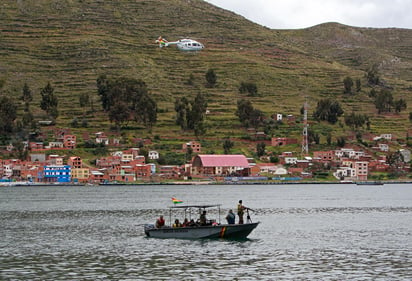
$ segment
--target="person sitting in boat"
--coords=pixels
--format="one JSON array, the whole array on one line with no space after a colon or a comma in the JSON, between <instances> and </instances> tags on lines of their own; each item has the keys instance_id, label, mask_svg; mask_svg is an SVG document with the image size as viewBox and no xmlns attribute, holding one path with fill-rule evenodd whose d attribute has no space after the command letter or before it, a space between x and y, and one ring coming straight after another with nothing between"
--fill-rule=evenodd
<instances>
[{"instance_id":1,"label":"person sitting in boat","mask_svg":"<svg viewBox=\"0 0 412 281\"><path fill-rule=\"evenodd\" d=\"M196 221L195 223L194 219L191 219L189 223L188 222L188 226L192 227L197 226Z\"/></svg>"},{"instance_id":2,"label":"person sitting in boat","mask_svg":"<svg viewBox=\"0 0 412 281\"><path fill-rule=\"evenodd\" d=\"M182 226L185 227L189 226L189 220L186 218L185 218L183 223Z\"/></svg>"},{"instance_id":3,"label":"person sitting in boat","mask_svg":"<svg viewBox=\"0 0 412 281\"><path fill-rule=\"evenodd\" d=\"M226 219L229 225L230 224L235 224L235 215L231 209L230 209L226 217Z\"/></svg>"},{"instance_id":4,"label":"person sitting in boat","mask_svg":"<svg viewBox=\"0 0 412 281\"><path fill-rule=\"evenodd\" d=\"M161 216L157 219L155 224L156 228L161 228L165 225L165 221L163 217L163 215L159 215Z\"/></svg>"},{"instance_id":5,"label":"person sitting in boat","mask_svg":"<svg viewBox=\"0 0 412 281\"><path fill-rule=\"evenodd\" d=\"M173 225L174 228L181 227L182 227L182 225L179 221L179 219L175 219L175 223Z\"/></svg>"},{"instance_id":6,"label":"person sitting in boat","mask_svg":"<svg viewBox=\"0 0 412 281\"><path fill-rule=\"evenodd\" d=\"M202 214L200 216L199 222L201 226L203 226L207 224L206 213L205 209Z\"/></svg>"}]
</instances>

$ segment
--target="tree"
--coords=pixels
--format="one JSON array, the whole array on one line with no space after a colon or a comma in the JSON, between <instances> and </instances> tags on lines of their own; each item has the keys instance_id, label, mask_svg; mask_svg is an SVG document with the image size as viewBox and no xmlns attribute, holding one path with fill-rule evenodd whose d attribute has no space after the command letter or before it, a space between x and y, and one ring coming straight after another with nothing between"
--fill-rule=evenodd
<instances>
[{"instance_id":1,"label":"tree","mask_svg":"<svg viewBox=\"0 0 412 281\"><path fill-rule=\"evenodd\" d=\"M192 86L194 85L194 81L195 79L193 74L191 73L189 76L189 77L185 84L188 85Z\"/></svg>"},{"instance_id":2,"label":"tree","mask_svg":"<svg viewBox=\"0 0 412 281\"><path fill-rule=\"evenodd\" d=\"M347 77L343 80L344 86L344 93L347 94L352 94L352 88L354 84L354 83L351 77L347 76L349 77Z\"/></svg>"},{"instance_id":3,"label":"tree","mask_svg":"<svg viewBox=\"0 0 412 281\"><path fill-rule=\"evenodd\" d=\"M258 93L257 85L255 83L249 82L242 82L239 88L239 93L244 94L244 93L248 93L249 96L256 96Z\"/></svg>"},{"instance_id":4,"label":"tree","mask_svg":"<svg viewBox=\"0 0 412 281\"><path fill-rule=\"evenodd\" d=\"M30 110L26 111L26 109L22 116L22 125L25 127L35 127L34 122L34 117Z\"/></svg>"},{"instance_id":5,"label":"tree","mask_svg":"<svg viewBox=\"0 0 412 281\"><path fill-rule=\"evenodd\" d=\"M370 86L371 85L379 85L380 81L378 70L378 65L376 64L375 63L372 67L368 68L366 75L367 80Z\"/></svg>"},{"instance_id":6,"label":"tree","mask_svg":"<svg viewBox=\"0 0 412 281\"><path fill-rule=\"evenodd\" d=\"M102 104L103 109L107 112L110 107L111 101L109 91L109 81L106 75L101 75L96 79L97 89L98 95L100 96Z\"/></svg>"},{"instance_id":7,"label":"tree","mask_svg":"<svg viewBox=\"0 0 412 281\"><path fill-rule=\"evenodd\" d=\"M134 119L137 122L143 123L145 126L150 128L156 123L157 119L157 105L156 103L149 95L145 94L140 98L139 103L136 104L133 109L134 109L133 113Z\"/></svg>"},{"instance_id":8,"label":"tree","mask_svg":"<svg viewBox=\"0 0 412 281\"><path fill-rule=\"evenodd\" d=\"M188 129L188 117L190 114L190 104L186 97L181 97L183 98L176 98L175 101L176 120L176 124L180 126L182 130L184 130Z\"/></svg>"},{"instance_id":9,"label":"tree","mask_svg":"<svg viewBox=\"0 0 412 281\"><path fill-rule=\"evenodd\" d=\"M360 92L361 90L361 80L360 79L356 79L355 83L356 85L356 92Z\"/></svg>"},{"instance_id":10,"label":"tree","mask_svg":"<svg viewBox=\"0 0 412 281\"><path fill-rule=\"evenodd\" d=\"M42 98L41 101L40 106L42 110L46 111L47 114L54 119L56 119L58 115L58 111L57 108L58 104L58 100L55 94L54 93L54 89L51 85L49 81L46 86L42 89L40 93Z\"/></svg>"},{"instance_id":11,"label":"tree","mask_svg":"<svg viewBox=\"0 0 412 281\"><path fill-rule=\"evenodd\" d=\"M363 127L369 121L369 117L365 114L357 114L353 112L349 115L345 116L344 121L345 119L345 124L353 129L360 128L358 127Z\"/></svg>"},{"instance_id":12,"label":"tree","mask_svg":"<svg viewBox=\"0 0 412 281\"><path fill-rule=\"evenodd\" d=\"M260 157L265 155L266 153L266 149L265 151L266 145L264 142L261 142L256 144L256 148L257 156Z\"/></svg>"},{"instance_id":13,"label":"tree","mask_svg":"<svg viewBox=\"0 0 412 281\"><path fill-rule=\"evenodd\" d=\"M223 143L224 153L225 154L230 154L230 150L233 148L234 144L234 142L233 142L229 139L225 139Z\"/></svg>"},{"instance_id":14,"label":"tree","mask_svg":"<svg viewBox=\"0 0 412 281\"><path fill-rule=\"evenodd\" d=\"M328 145L331 145L332 143L332 136L330 132L329 132L326 137L326 141Z\"/></svg>"},{"instance_id":15,"label":"tree","mask_svg":"<svg viewBox=\"0 0 412 281\"><path fill-rule=\"evenodd\" d=\"M346 141L345 137L338 137L337 140L337 146L342 147L344 147L346 143Z\"/></svg>"},{"instance_id":16,"label":"tree","mask_svg":"<svg viewBox=\"0 0 412 281\"><path fill-rule=\"evenodd\" d=\"M312 130L308 130L308 139L309 143L313 143L313 142L317 144L321 143L320 142L320 137L319 133L316 132Z\"/></svg>"},{"instance_id":17,"label":"tree","mask_svg":"<svg viewBox=\"0 0 412 281\"><path fill-rule=\"evenodd\" d=\"M33 100L33 94L28 85L27 84L26 82L23 87L23 89L21 99L24 103L28 104L29 103Z\"/></svg>"},{"instance_id":18,"label":"tree","mask_svg":"<svg viewBox=\"0 0 412 281\"><path fill-rule=\"evenodd\" d=\"M191 108L189 117L188 122L188 128L194 130L196 136L203 135L206 131L206 129L204 125L204 119L207 107L207 103L205 97L200 93L199 92L192 103L191 101Z\"/></svg>"},{"instance_id":19,"label":"tree","mask_svg":"<svg viewBox=\"0 0 412 281\"><path fill-rule=\"evenodd\" d=\"M115 79L109 79L104 75L100 75L97 80L97 86L98 94L101 99L103 109L107 112L111 121L116 123L117 126L132 120L138 123L142 123L147 127L151 127L157 120L157 103L149 96L149 92L145 82L141 80L122 77Z\"/></svg>"},{"instance_id":20,"label":"tree","mask_svg":"<svg viewBox=\"0 0 412 281\"><path fill-rule=\"evenodd\" d=\"M83 107L81 108L88 106L90 103L90 98L88 93L82 93L79 97L79 103L80 107Z\"/></svg>"},{"instance_id":21,"label":"tree","mask_svg":"<svg viewBox=\"0 0 412 281\"><path fill-rule=\"evenodd\" d=\"M248 100L242 99L237 101L237 109L235 114L238 116L239 120L242 124L244 127L248 127L250 118L251 115L254 110L252 103Z\"/></svg>"},{"instance_id":22,"label":"tree","mask_svg":"<svg viewBox=\"0 0 412 281\"><path fill-rule=\"evenodd\" d=\"M256 128L263 123L264 117L264 116L263 112L259 110L254 108L250 101L242 99L237 101L237 109L235 114L239 117L239 120L245 128L246 127L252 126Z\"/></svg>"},{"instance_id":23,"label":"tree","mask_svg":"<svg viewBox=\"0 0 412 281\"><path fill-rule=\"evenodd\" d=\"M388 154L386 160L387 164L391 167L391 169L395 171L398 170L399 166L401 166L404 161L404 158L402 154L400 151L396 151Z\"/></svg>"},{"instance_id":24,"label":"tree","mask_svg":"<svg viewBox=\"0 0 412 281\"><path fill-rule=\"evenodd\" d=\"M377 109L379 114L383 112L391 112L392 107L394 103L392 94L389 90L385 89L382 89L376 96L374 102L375 106Z\"/></svg>"},{"instance_id":25,"label":"tree","mask_svg":"<svg viewBox=\"0 0 412 281\"><path fill-rule=\"evenodd\" d=\"M188 146L186 150L185 158L186 162L190 161L192 157L193 152L193 148L189 146Z\"/></svg>"},{"instance_id":26,"label":"tree","mask_svg":"<svg viewBox=\"0 0 412 281\"><path fill-rule=\"evenodd\" d=\"M0 96L0 134L8 135L9 134L13 132L14 127L14 123L17 117L17 105L9 98L5 96Z\"/></svg>"},{"instance_id":27,"label":"tree","mask_svg":"<svg viewBox=\"0 0 412 281\"><path fill-rule=\"evenodd\" d=\"M190 101L184 97L175 99L176 123L178 125L184 130L194 130L196 136L202 135L206 133L206 128L204 122L207 106L207 102L204 96L200 93L198 93L194 100Z\"/></svg>"},{"instance_id":28,"label":"tree","mask_svg":"<svg viewBox=\"0 0 412 281\"><path fill-rule=\"evenodd\" d=\"M205 77L206 79L206 86L210 88L212 88L216 86L217 81L217 77L213 69L209 69L206 73Z\"/></svg>"},{"instance_id":29,"label":"tree","mask_svg":"<svg viewBox=\"0 0 412 281\"><path fill-rule=\"evenodd\" d=\"M407 108L407 104L405 100L401 98L401 99L398 100L394 102L394 104L395 112L398 113Z\"/></svg>"},{"instance_id":30,"label":"tree","mask_svg":"<svg viewBox=\"0 0 412 281\"><path fill-rule=\"evenodd\" d=\"M130 120L130 112L129 108L127 104L121 101L114 104L111 108L108 113L110 122L114 122L117 127L120 128L120 126Z\"/></svg>"},{"instance_id":31,"label":"tree","mask_svg":"<svg viewBox=\"0 0 412 281\"><path fill-rule=\"evenodd\" d=\"M340 105L337 101L329 99L323 99L318 102L317 107L314 113L313 114L314 118L323 121L327 121L332 124L336 123L338 119L344 112Z\"/></svg>"}]
</instances>

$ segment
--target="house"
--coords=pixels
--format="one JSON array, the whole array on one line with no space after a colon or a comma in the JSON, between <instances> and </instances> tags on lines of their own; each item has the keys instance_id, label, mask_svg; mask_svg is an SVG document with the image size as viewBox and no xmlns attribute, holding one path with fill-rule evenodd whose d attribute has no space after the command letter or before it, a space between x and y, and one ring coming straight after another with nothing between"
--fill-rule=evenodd
<instances>
[{"instance_id":1,"label":"house","mask_svg":"<svg viewBox=\"0 0 412 281\"><path fill-rule=\"evenodd\" d=\"M266 173L274 173L274 172L276 169L276 167L274 163L260 163L254 164L254 162L251 166L251 164L248 157L248 161L250 165L250 174L254 176L261 175L259 174Z\"/></svg>"},{"instance_id":2,"label":"house","mask_svg":"<svg viewBox=\"0 0 412 281\"><path fill-rule=\"evenodd\" d=\"M136 179L134 174L129 174L123 173L121 174L110 174L109 177L109 181L112 182L134 182Z\"/></svg>"},{"instance_id":3,"label":"house","mask_svg":"<svg viewBox=\"0 0 412 281\"><path fill-rule=\"evenodd\" d=\"M249 164L247 158L243 155L198 155L193 158L192 163L192 168L191 175L204 175L222 176L237 175L248 176L250 173Z\"/></svg>"},{"instance_id":4,"label":"house","mask_svg":"<svg viewBox=\"0 0 412 281\"><path fill-rule=\"evenodd\" d=\"M44 166L43 174L43 178L45 182L51 182L66 183L71 181L71 166L67 165L48 165Z\"/></svg>"},{"instance_id":5,"label":"house","mask_svg":"<svg viewBox=\"0 0 412 281\"><path fill-rule=\"evenodd\" d=\"M93 169L91 170L90 171L89 182L94 183L104 183L102 182L108 181L109 177L105 172L105 170L103 169Z\"/></svg>"},{"instance_id":6,"label":"house","mask_svg":"<svg viewBox=\"0 0 412 281\"><path fill-rule=\"evenodd\" d=\"M314 151L313 154L313 158L316 159L321 162L326 162L333 161L335 158L335 152L331 150L329 151Z\"/></svg>"},{"instance_id":7,"label":"house","mask_svg":"<svg viewBox=\"0 0 412 281\"><path fill-rule=\"evenodd\" d=\"M389 150L389 145L385 143L379 143L378 146L378 150L384 152L388 152Z\"/></svg>"},{"instance_id":8,"label":"house","mask_svg":"<svg viewBox=\"0 0 412 281\"><path fill-rule=\"evenodd\" d=\"M121 161L124 162L128 162L133 161L134 157L133 154L123 153L122 153L121 157Z\"/></svg>"},{"instance_id":9,"label":"house","mask_svg":"<svg viewBox=\"0 0 412 281\"><path fill-rule=\"evenodd\" d=\"M47 164L52 165L63 165L63 157L58 155L49 155L47 161L46 159Z\"/></svg>"},{"instance_id":10,"label":"house","mask_svg":"<svg viewBox=\"0 0 412 281\"><path fill-rule=\"evenodd\" d=\"M399 151L400 153L403 157L404 163L409 163L411 160L411 151L406 149L400 149Z\"/></svg>"},{"instance_id":11,"label":"house","mask_svg":"<svg viewBox=\"0 0 412 281\"><path fill-rule=\"evenodd\" d=\"M351 159L346 159L342 161L342 167L336 170L333 174L337 179L344 180L342 179L349 180L347 179L354 180L360 180L362 181L367 180L368 176L368 168L369 162L363 161L358 161Z\"/></svg>"},{"instance_id":12,"label":"house","mask_svg":"<svg viewBox=\"0 0 412 281\"><path fill-rule=\"evenodd\" d=\"M343 158L358 159L361 157L365 156L365 152L361 151L355 151L354 149L350 148L343 148L339 150L334 151L336 152L335 153L336 158L341 159Z\"/></svg>"},{"instance_id":13,"label":"house","mask_svg":"<svg viewBox=\"0 0 412 281\"><path fill-rule=\"evenodd\" d=\"M46 155L43 153L34 153L30 154L30 161L33 162L45 162L46 160Z\"/></svg>"},{"instance_id":14,"label":"house","mask_svg":"<svg viewBox=\"0 0 412 281\"><path fill-rule=\"evenodd\" d=\"M159 173L162 177L171 178L176 178L180 177L181 173L181 169L180 166L176 165L162 165L160 166L159 167Z\"/></svg>"},{"instance_id":15,"label":"house","mask_svg":"<svg viewBox=\"0 0 412 281\"><path fill-rule=\"evenodd\" d=\"M72 156L74 157L69 157L68 161L67 162L68 165L72 166L72 168L82 168L82 160L81 158L77 156Z\"/></svg>"},{"instance_id":16,"label":"house","mask_svg":"<svg viewBox=\"0 0 412 281\"><path fill-rule=\"evenodd\" d=\"M75 149L76 147L76 135L64 135L63 138L63 146L66 148L71 149Z\"/></svg>"},{"instance_id":17,"label":"house","mask_svg":"<svg viewBox=\"0 0 412 281\"><path fill-rule=\"evenodd\" d=\"M107 145L109 144L109 140L105 133L101 132L97 132L96 134L95 132L95 142L98 144L102 144Z\"/></svg>"},{"instance_id":18,"label":"house","mask_svg":"<svg viewBox=\"0 0 412 281\"><path fill-rule=\"evenodd\" d=\"M355 176L357 180L361 180L363 181L368 179L368 162L358 161L357 160L354 164L355 174Z\"/></svg>"},{"instance_id":19,"label":"house","mask_svg":"<svg viewBox=\"0 0 412 281\"><path fill-rule=\"evenodd\" d=\"M134 172L137 178L141 178L150 177L152 173L152 165L150 164L136 164L134 167Z\"/></svg>"},{"instance_id":20,"label":"house","mask_svg":"<svg viewBox=\"0 0 412 281\"><path fill-rule=\"evenodd\" d=\"M96 167L100 169L111 169L119 165L120 165L121 159L121 157L114 156L110 156L108 157L104 157L97 159L96 160Z\"/></svg>"},{"instance_id":21,"label":"house","mask_svg":"<svg viewBox=\"0 0 412 281\"><path fill-rule=\"evenodd\" d=\"M73 181L83 182L87 182L89 181L90 173L90 169L86 168L72 168L72 177Z\"/></svg>"},{"instance_id":22,"label":"house","mask_svg":"<svg viewBox=\"0 0 412 281\"><path fill-rule=\"evenodd\" d=\"M191 148L193 153L200 153L201 151L201 146L200 142L195 141L191 141L187 143L185 143L182 145L182 149L185 153L189 147L190 148Z\"/></svg>"},{"instance_id":23,"label":"house","mask_svg":"<svg viewBox=\"0 0 412 281\"><path fill-rule=\"evenodd\" d=\"M44 147L43 142L30 142L29 145L30 150L32 151L44 149Z\"/></svg>"},{"instance_id":24,"label":"house","mask_svg":"<svg viewBox=\"0 0 412 281\"><path fill-rule=\"evenodd\" d=\"M29 162L24 165L22 165L20 173L21 180L26 180L30 182L36 181L38 175L40 171L41 171L40 166L34 165Z\"/></svg>"},{"instance_id":25,"label":"house","mask_svg":"<svg viewBox=\"0 0 412 281\"><path fill-rule=\"evenodd\" d=\"M298 142L298 140L294 138L280 137L275 137L271 139L271 145L274 146L282 146L292 144L297 144Z\"/></svg>"},{"instance_id":26,"label":"house","mask_svg":"<svg viewBox=\"0 0 412 281\"><path fill-rule=\"evenodd\" d=\"M50 149L59 148L63 148L64 146L63 147L63 142L57 141L53 142L49 142L49 144L46 148Z\"/></svg>"},{"instance_id":27,"label":"house","mask_svg":"<svg viewBox=\"0 0 412 281\"><path fill-rule=\"evenodd\" d=\"M389 134L381 134L380 136L376 136L372 138L373 141L384 140L386 140L391 141L393 137L392 134L388 133Z\"/></svg>"},{"instance_id":28,"label":"house","mask_svg":"<svg viewBox=\"0 0 412 281\"><path fill-rule=\"evenodd\" d=\"M152 160L160 159L159 158L159 153L156 151L152 150L148 152L148 158Z\"/></svg>"},{"instance_id":29,"label":"house","mask_svg":"<svg viewBox=\"0 0 412 281\"><path fill-rule=\"evenodd\" d=\"M337 169L333 174L334 177L340 180L351 179L354 177L355 173L354 169L350 167L342 167L338 169Z\"/></svg>"},{"instance_id":30,"label":"house","mask_svg":"<svg viewBox=\"0 0 412 281\"><path fill-rule=\"evenodd\" d=\"M284 160L285 164L292 165L296 164L298 160L298 158L296 157L284 157Z\"/></svg>"},{"instance_id":31,"label":"house","mask_svg":"<svg viewBox=\"0 0 412 281\"><path fill-rule=\"evenodd\" d=\"M140 149L138 148L130 148L128 149L123 151L122 153L131 154L132 154L134 159L139 156Z\"/></svg>"}]
</instances>

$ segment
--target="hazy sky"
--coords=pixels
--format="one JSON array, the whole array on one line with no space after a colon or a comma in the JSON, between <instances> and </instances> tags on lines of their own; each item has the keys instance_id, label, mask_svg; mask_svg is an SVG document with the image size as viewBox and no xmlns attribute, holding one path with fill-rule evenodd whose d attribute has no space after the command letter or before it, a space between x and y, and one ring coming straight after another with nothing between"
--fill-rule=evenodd
<instances>
[{"instance_id":1,"label":"hazy sky","mask_svg":"<svg viewBox=\"0 0 412 281\"><path fill-rule=\"evenodd\" d=\"M362 27L387 27L412 28L412 0L205 0L208 2L220 7L237 13L252 21L274 29L304 28L327 22L337 22L348 25Z\"/></svg>"}]
</instances>

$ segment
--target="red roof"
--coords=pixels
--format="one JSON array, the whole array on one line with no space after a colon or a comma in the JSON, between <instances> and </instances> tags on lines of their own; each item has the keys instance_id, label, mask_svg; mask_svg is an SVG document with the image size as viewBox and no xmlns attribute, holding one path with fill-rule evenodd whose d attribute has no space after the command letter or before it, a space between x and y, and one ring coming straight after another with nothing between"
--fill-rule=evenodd
<instances>
[{"instance_id":1,"label":"red roof","mask_svg":"<svg viewBox=\"0 0 412 281\"><path fill-rule=\"evenodd\" d=\"M204 167L249 167L249 164L246 157L243 155L198 155Z\"/></svg>"}]
</instances>

